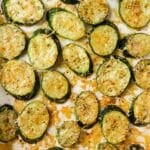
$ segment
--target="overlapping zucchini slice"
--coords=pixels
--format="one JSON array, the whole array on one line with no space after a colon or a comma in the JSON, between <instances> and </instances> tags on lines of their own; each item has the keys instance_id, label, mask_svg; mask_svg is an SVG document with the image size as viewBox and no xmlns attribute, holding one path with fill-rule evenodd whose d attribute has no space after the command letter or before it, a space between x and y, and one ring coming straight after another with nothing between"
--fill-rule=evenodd
<instances>
[{"instance_id":1,"label":"overlapping zucchini slice","mask_svg":"<svg viewBox=\"0 0 150 150\"><path fill-rule=\"evenodd\" d=\"M34 71L31 67L30 65L25 62L21 60L12 60L8 62L7 62L3 67L1 71L1 84L5 90L15 97L19 99L23 99L26 100L30 99L36 94L38 87L38 80L37 76Z\"/></svg>"},{"instance_id":2,"label":"overlapping zucchini slice","mask_svg":"<svg viewBox=\"0 0 150 150\"><path fill-rule=\"evenodd\" d=\"M86 127L87 126L89 126L95 123L97 119L99 111L99 108L98 101L95 95L91 92L86 91L81 93L80 94L77 98L75 104L75 111L77 118L82 125Z\"/></svg>"},{"instance_id":3,"label":"overlapping zucchini slice","mask_svg":"<svg viewBox=\"0 0 150 150\"><path fill-rule=\"evenodd\" d=\"M43 74L42 83L41 82L42 89L46 96L52 100L54 100L56 102L61 103L67 100L67 99L70 95L70 85L66 77L61 73L57 71L49 71Z\"/></svg>"},{"instance_id":4,"label":"overlapping zucchini slice","mask_svg":"<svg viewBox=\"0 0 150 150\"><path fill-rule=\"evenodd\" d=\"M147 25L150 19L150 1L148 0L119 0L120 4L119 9L120 15L124 22L129 26L133 28L141 28Z\"/></svg>"},{"instance_id":5,"label":"overlapping zucchini slice","mask_svg":"<svg viewBox=\"0 0 150 150\"><path fill-rule=\"evenodd\" d=\"M70 68L75 72L80 75L83 76L89 75L92 71L92 63L90 57L84 48L76 44L73 43L66 45L63 49L62 55L63 53L63 58L65 62L69 67Z\"/></svg>"},{"instance_id":6,"label":"overlapping zucchini slice","mask_svg":"<svg viewBox=\"0 0 150 150\"><path fill-rule=\"evenodd\" d=\"M78 7L78 11L79 15L82 19L82 20L88 24L92 24L93 25L98 24L104 21L107 16L109 12L109 8L106 0L94 0L94 3L93 0L81 0Z\"/></svg>"},{"instance_id":7,"label":"overlapping zucchini slice","mask_svg":"<svg viewBox=\"0 0 150 150\"><path fill-rule=\"evenodd\" d=\"M0 107L0 141L3 142L8 142L16 138L18 129L16 122L18 116L17 113L11 105L6 104L1 106Z\"/></svg>"},{"instance_id":8,"label":"overlapping zucchini slice","mask_svg":"<svg viewBox=\"0 0 150 150\"><path fill-rule=\"evenodd\" d=\"M19 129L20 134L25 141L31 143L33 143L39 141L43 136L46 131L47 128L50 120L50 118L48 110L44 104L39 101L33 101L25 106L25 107L21 113L18 117L17 121Z\"/></svg>"},{"instance_id":9,"label":"overlapping zucchini slice","mask_svg":"<svg viewBox=\"0 0 150 150\"><path fill-rule=\"evenodd\" d=\"M139 95L133 102L131 109L130 118L132 123L136 125L145 125L150 124L150 100L149 102L150 98L150 91L145 91Z\"/></svg>"},{"instance_id":10,"label":"overlapping zucchini slice","mask_svg":"<svg viewBox=\"0 0 150 150\"><path fill-rule=\"evenodd\" d=\"M61 8L52 8L52 9L48 11L47 16L48 21L51 28L59 35L65 38L72 40L78 40L83 37L84 37L85 33L85 27L83 23L76 15L71 12Z\"/></svg>"},{"instance_id":11,"label":"overlapping zucchini slice","mask_svg":"<svg viewBox=\"0 0 150 150\"><path fill-rule=\"evenodd\" d=\"M136 83L142 88L146 89L150 89L150 59L146 59L139 61L136 65L134 69L134 75Z\"/></svg>"},{"instance_id":12,"label":"overlapping zucchini slice","mask_svg":"<svg viewBox=\"0 0 150 150\"><path fill-rule=\"evenodd\" d=\"M109 143L105 142L106 143L100 143L98 146L97 150L117 150L119 149L115 146Z\"/></svg>"},{"instance_id":13,"label":"overlapping zucchini slice","mask_svg":"<svg viewBox=\"0 0 150 150\"><path fill-rule=\"evenodd\" d=\"M69 147L73 146L76 142L77 144L80 134L80 128L77 122L75 121L66 121L59 127L58 132L58 141L61 146L65 147Z\"/></svg>"},{"instance_id":14,"label":"overlapping zucchini slice","mask_svg":"<svg viewBox=\"0 0 150 150\"><path fill-rule=\"evenodd\" d=\"M129 128L129 121L126 115L119 107L113 105L109 105L102 111L101 116L101 125L103 134L106 139L109 143L116 144L124 141L126 138L128 134Z\"/></svg>"},{"instance_id":15,"label":"overlapping zucchini slice","mask_svg":"<svg viewBox=\"0 0 150 150\"><path fill-rule=\"evenodd\" d=\"M115 49L116 49L117 43L118 43L119 35L117 27L113 24L111 23L107 23L109 24L103 24L99 26L98 26L95 28L93 30L90 34L90 38L89 43L90 41L90 46L91 46L95 54L96 53L98 55L102 56L106 56L112 54Z\"/></svg>"},{"instance_id":16,"label":"overlapping zucchini slice","mask_svg":"<svg viewBox=\"0 0 150 150\"><path fill-rule=\"evenodd\" d=\"M4 25L0 25L0 57L2 57L6 59L10 60L18 56L22 53L26 46L26 37L22 30L16 25L12 24L2 24Z\"/></svg>"},{"instance_id":17,"label":"overlapping zucchini slice","mask_svg":"<svg viewBox=\"0 0 150 150\"><path fill-rule=\"evenodd\" d=\"M97 72L97 79L96 77L98 89L105 95L110 96L117 96L119 95L125 90L129 83L131 78L131 72L129 66L119 58L117 58L111 57L111 58L102 64L99 68Z\"/></svg>"},{"instance_id":18,"label":"overlapping zucchini slice","mask_svg":"<svg viewBox=\"0 0 150 150\"><path fill-rule=\"evenodd\" d=\"M2 5L4 11L7 18L12 21L19 24L30 25L34 24L43 18L44 12L44 7L43 3L39 0L3 0Z\"/></svg>"},{"instance_id":19,"label":"overlapping zucchini slice","mask_svg":"<svg viewBox=\"0 0 150 150\"><path fill-rule=\"evenodd\" d=\"M32 64L34 68L39 69L47 69L52 67L55 63L57 59L59 52L60 48L60 44L57 38L54 34L52 34L50 30L44 29L40 29L36 31L35 31L29 42L28 47L28 55L30 59L31 63Z\"/></svg>"}]
</instances>

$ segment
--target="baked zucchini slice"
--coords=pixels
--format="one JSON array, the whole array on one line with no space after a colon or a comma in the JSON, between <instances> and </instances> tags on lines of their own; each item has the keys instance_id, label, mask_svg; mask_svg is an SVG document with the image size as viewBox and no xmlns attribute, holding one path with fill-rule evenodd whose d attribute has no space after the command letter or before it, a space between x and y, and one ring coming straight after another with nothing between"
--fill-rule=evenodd
<instances>
[{"instance_id":1,"label":"baked zucchini slice","mask_svg":"<svg viewBox=\"0 0 150 150\"><path fill-rule=\"evenodd\" d=\"M77 118L81 124L85 126L85 127L94 124L97 120L98 115L99 111L99 106L98 101L95 95L91 92L85 91L86 92L81 92L79 96L77 98L75 104L75 111Z\"/></svg>"},{"instance_id":2,"label":"baked zucchini slice","mask_svg":"<svg viewBox=\"0 0 150 150\"><path fill-rule=\"evenodd\" d=\"M122 49L127 51L128 55L134 57L142 57L148 55L150 52L150 35L143 33L135 33L137 34L132 34L124 38L123 42L125 42L121 44L123 44Z\"/></svg>"},{"instance_id":3,"label":"baked zucchini slice","mask_svg":"<svg viewBox=\"0 0 150 150\"><path fill-rule=\"evenodd\" d=\"M107 1L105 0L94 0L94 3L93 0L81 0L78 7L78 13L80 17L85 23L95 25L100 23L103 22L108 15L109 11L109 7Z\"/></svg>"},{"instance_id":4,"label":"baked zucchini slice","mask_svg":"<svg viewBox=\"0 0 150 150\"><path fill-rule=\"evenodd\" d=\"M39 0L3 0L2 5L2 7L4 11L6 16L9 20L19 24L27 25L31 25L36 23L42 19L44 15L44 7L43 3Z\"/></svg>"},{"instance_id":5,"label":"baked zucchini slice","mask_svg":"<svg viewBox=\"0 0 150 150\"><path fill-rule=\"evenodd\" d=\"M111 57L111 58L102 64L99 68L97 72L97 77L96 77L98 89L105 95L110 96L118 96L125 90L129 83L131 78L131 72L129 67L127 63L123 62L123 59L119 58L117 58Z\"/></svg>"},{"instance_id":6,"label":"baked zucchini slice","mask_svg":"<svg viewBox=\"0 0 150 150\"><path fill-rule=\"evenodd\" d=\"M80 1L78 0L60 0L63 2L67 4L76 4Z\"/></svg>"},{"instance_id":7,"label":"baked zucchini slice","mask_svg":"<svg viewBox=\"0 0 150 150\"><path fill-rule=\"evenodd\" d=\"M70 147L76 143L77 143L80 135L80 128L77 122L75 121L65 121L58 129L58 141L61 146L66 147Z\"/></svg>"},{"instance_id":8,"label":"baked zucchini slice","mask_svg":"<svg viewBox=\"0 0 150 150\"><path fill-rule=\"evenodd\" d=\"M29 64L28 65L25 61L19 60L12 60L10 61L9 61L5 64L4 65L1 71L1 84L5 90L13 96L17 98L17 99L21 99L26 100L31 99L36 93L38 89L38 78L34 71Z\"/></svg>"},{"instance_id":9,"label":"baked zucchini slice","mask_svg":"<svg viewBox=\"0 0 150 150\"><path fill-rule=\"evenodd\" d=\"M18 117L17 121L19 129L19 132L23 139L25 141L29 143L34 143L40 140L44 135L49 124L50 118L48 110L44 104L39 101L34 101L26 105L24 109L23 109L21 113Z\"/></svg>"},{"instance_id":10,"label":"baked zucchini slice","mask_svg":"<svg viewBox=\"0 0 150 150\"><path fill-rule=\"evenodd\" d=\"M65 38L72 40L78 40L84 36L85 34L85 27L83 23L76 15L71 12L61 8L52 8L52 9L48 11L47 15L47 19L51 28L59 35Z\"/></svg>"},{"instance_id":11,"label":"baked zucchini slice","mask_svg":"<svg viewBox=\"0 0 150 150\"><path fill-rule=\"evenodd\" d=\"M106 142L104 143L100 143L98 146L97 150L118 150L118 148L116 146Z\"/></svg>"},{"instance_id":12,"label":"baked zucchini slice","mask_svg":"<svg viewBox=\"0 0 150 150\"><path fill-rule=\"evenodd\" d=\"M72 43L70 44L69 44L64 47L62 52L64 61L69 67L71 69L76 73L82 76L84 76L89 75L92 71L92 63L89 55L84 48L76 44Z\"/></svg>"},{"instance_id":13,"label":"baked zucchini slice","mask_svg":"<svg viewBox=\"0 0 150 150\"><path fill-rule=\"evenodd\" d=\"M133 102L132 107L131 105L130 119L133 124L138 125L145 125L150 124L150 100L149 102L150 96L150 91L145 91L139 95Z\"/></svg>"},{"instance_id":14,"label":"baked zucchini slice","mask_svg":"<svg viewBox=\"0 0 150 150\"><path fill-rule=\"evenodd\" d=\"M132 144L125 150L145 150L144 147L138 144Z\"/></svg>"},{"instance_id":15,"label":"baked zucchini slice","mask_svg":"<svg viewBox=\"0 0 150 150\"><path fill-rule=\"evenodd\" d=\"M39 69L39 70L51 68L55 63L57 59L59 52L60 48L60 44L57 38L54 34L52 34L50 30L44 29L40 29L36 31L35 31L29 42L28 47L28 55L32 65L35 69Z\"/></svg>"},{"instance_id":16,"label":"baked zucchini slice","mask_svg":"<svg viewBox=\"0 0 150 150\"><path fill-rule=\"evenodd\" d=\"M134 74L135 80L139 87L140 86L142 88L146 89L150 89L150 59L146 59L139 61L136 65L134 69Z\"/></svg>"},{"instance_id":17,"label":"baked zucchini slice","mask_svg":"<svg viewBox=\"0 0 150 150\"><path fill-rule=\"evenodd\" d=\"M0 141L3 142L8 142L16 138L18 129L16 122L18 116L17 113L11 105L6 104L1 106L0 107Z\"/></svg>"},{"instance_id":18,"label":"baked zucchini slice","mask_svg":"<svg viewBox=\"0 0 150 150\"><path fill-rule=\"evenodd\" d=\"M70 85L66 77L61 73L57 71L49 71L45 73L44 72L42 79L42 84L41 82L42 88L42 89L45 94L49 99L59 103L65 102L66 100L70 95Z\"/></svg>"},{"instance_id":19,"label":"baked zucchini slice","mask_svg":"<svg viewBox=\"0 0 150 150\"><path fill-rule=\"evenodd\" d=\"M25 50L26 46L26 37L22 30L16 25L12 24L2 24L4 25L0 25L0 57L2 57L6 59L10 60L17 57L18 56Z\"/></svg>"},{"instance_id":20,"label":"baked zucchini slice","mask_svg":"<svg viewBox=\"0 0 150 150\"><path fill-rule=\"evenodd\" d=\"M117 28L114 24L110 23L106 24L103 24L98 26L94 28L92 32L90 34L90 40L89 38L90 45L94 52L95 53L98 55L102 56L106 56L112 54L114 51L116 49L119 37L119 33Z\"/></svg>"},{"instance_id":21,"label":"baked zucchini slice","mask_svg":"<svg viewBox=\"0 0 150 150\"><path fill-rule=\"evenodd\" d=\"M133 28L141 28L147 25L150 19L150 1L148 0L120 0L119 3L120 3L119 8L119 12L122 19L127 25Z\"/></svg>"},{"instance_id":22,"label":"baked zucchini slice","mask_svg":"<svg viewBox=\"0 0 150 150\"><path fill-rule=\"evenodd\" d=\"M46 149L48 150L64 150L62 148L58 147L52 147L50 148Z\"/></svg>"},{"instance_id":23,"label":"baked zucchini slice","mask_svg":"<svg viewBox=\"0 0 150 150\"><path fill-rule=\"evenodd\" d=\"M124 141L125 140L129 130L129 121L125 113L118 107L114 105L108 105L101 113L101 125L103 134L107 141L112 144L116 144Z\"/></svg>"}]
</instances>

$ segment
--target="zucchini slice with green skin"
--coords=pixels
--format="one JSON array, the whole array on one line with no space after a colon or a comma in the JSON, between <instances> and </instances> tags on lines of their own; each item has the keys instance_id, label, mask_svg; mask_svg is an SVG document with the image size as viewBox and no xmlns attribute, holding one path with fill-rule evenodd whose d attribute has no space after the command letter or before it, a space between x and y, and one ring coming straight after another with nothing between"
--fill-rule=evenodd
<instances>
[{"instance_id":1,"label":"zucchini slice with green skin","mask_svg":"<svg viewBox=\"0 0 150 150\"><path fill-rule=\"evenodd\" d=\"M28 55L32 65L35 69L41 69L39 70L51 68L56 62L59 52L61 46L60 45L59 41L55 35L50 32L52 31L45 29L40 29L36 31L35 31L29 42L28 47Z\"/></svg>"},{"instance_id":2,"label":"zucchini slice with green skin","mask_svg":"<svg viewBox=\"0 0 150 150\"><path fill-rule=\"evenodd\" d=\"M106 56L112 54L114 51L116 49L119 38L119 33L117 28L114 24L110 23L106 24L103 24L98 26L93 29L93 30L90 34L90 40L89 38L90 45L95 54L102 56Z\"/></svg>"},{"instance_id":3,"label":"zucchini slice with green skin","mask_svg":"<svg viewBox=\"0 0 150 150\"><path fill-rule=\"evenodd\" d=\"M46 131L49 124L50 118L50 116L47 108L44 104L39 101L33 101L25 106L25 107L21 113L18 117L17 121L19 129L19 132L23 139L25 141L29 143L34 143L40 140L44 135L44 134Z\"/></svg>"},{"instance_id":4,"label":"zucchini slice with green skin","mask_svg":"<svg viewBox=\"0 0 150 150\"><path fill-rule=\"evenodd\" d=\"M99 106L98 101L95 95L91 92L85 91L86 92L81 92L79 96L77 98L75 104L75 111L77 118L85 127L93 124L97 121L97 119L99 111Z\"/></svg>"},{"instance_id":5,"label":"zucchini slice with green skin","mask_svg":"<svg viewBox=\"0 0 150 150\"><path fill-rule=\"evenodd\" d=\"M50 148L46 149L48 150L64 150L62 148L58 147L52 147Z\"/></svg>"},{"instance_id":6,"label":"zucchini slice with green skin","mask_svg":"<svg viewBox=\"0 0 150 150\"><path fill-rule=\"evenodd\" d=\"M97 72L97 77L96 77L98 89L105 95L110 96L119 96L125 90L129 83L131 78L131 72L129 67L122 59L118 58L111 57L111 58L102 64L99 68Z\"/></svg>"},{"instance_id":7,"label":"zucchini slice with green skin","mask_svg":"<svg viewBox=\"0 0 150 150\"><path fill-rule=\"evenodd\" d=\"M75 4L79 3L79 0L60 0L63 2L67 4Z\"/></svg>"},{"instance_id":8,"label":"zucchini slice with green skin","mask_svg":"<svg viewBox=\"0 0 150 150\"><path fill-rule=\"evenodd\" d=\"M64 61L69 67L71 69L76 73L82 76L86 76L90 74L92 71L92 62L89 55L88 54L84 48L76 44L72 43L67 45L63 48L63 52L62 53Z\"/></svg>"},{"instance_id":9,"label":"zucchini slice with green skin","mask_svg":"<svg viewBox=\"0 0 150 150\"><path fill-rule=\"evenodd\" d=\"M147 25L150 20L150 1L148 0L120 0L119 3L119 12L122 19L127 25L133 28L137 28L138 29L143 27Z\"/></svg>"},{"instance_id":10,"label":"zucchini slice with green skin","mask_svg":"<svg viewBox=\"0 0 150 150\"><path fill-rule=\"evenodd\" d=\"M6 16L9 20L19 24L27 25L31 25L36 23L42 19L44 15L44 7L43 3L39 0L8 0L3 0L2 5L2 7L4 11Z\"/></svg>"},{"instance_id":11,"label":"zucchini slice with green skin","mask_svg":"<svg viewBox=\"0 0 150 150\"><path fill-rule=\"evenodd\" d=\"M145 125L150 124L150 100L149 102L150 96L150 91L145 91L139 95L133 102L131 108L130 114L130 118L131 122L135 125Z\"/></svg>"},{"instance_id":12,"label":"zucchini slice with green skin","mask_svg":"<svg viewBox=\"0 0 150 150\"><path fill-rule=\"evenodd\" d=\"M52 9L48 11L47 15L47 19L51 28L59 35L65 38L72 40L78 40L85 36L85 28L84 24L80 19L80 18L76 16L76 15L71 12L61 8L52 8Z\"/></svg>"},{"instance_id":13,"label":"zucchini slice with green skin","mask_svg":"<svg viewBox=\"0 0 150 150\"><path fill-rule=\"evenodd\" d=\"M39 86L38 77L34 71L31 66L24 61L20 60L12 60L10 61L9 61L5 64L4 65L1 71L1 84L4 89L13 96L18 99L28 100L32 98L36 93L38 89Z\"/></svg>"},{"instance_id":14,"label":"zucchini slice with green skin","mask_svg":"<svg viewBox=\"0 0 150 150\"><path fill-rule=\"evenodd\" d=\"M77 143L80 136L80 128L77 122L75 121L66 121L59 127L58 132L58 141L61 146L66 147L70 147L76 143Z\"/></svg>"},{"instance_id":15,"label":"zucchini slice with green skin","mask_svg":"<svg viewBox=\"0 0 150 150\"><path fill-rule=\"evenodd\" d=\"M42 79L42 84L41 82L42 89L44 93L49 99L59 103L65 102L70 95L70 85L67 78L61 73L57 71L49 71L45 73L44 72Z\"/></svg>"},{"instance_id":16,"label":"zucchini slice with green skin","mask_svg":"<svg viewBox=\"0 0 150 150\"><path fill-rule=\"evenodd\" d=\"M0 141L3 142L8 142L16 138L17 137L17 133L18 129L16 122L18 115L17 113L11 105L6 104L1 106L0 107Z\"/></svg>"},{"instance_id":17,"label":"zucchini slice with green skin","mask_svg":"<svg viewBox=\"0 0 150 150\"><path fill-rule=\"evenodd\" d=\"M116 144L124 141L126 138L128 134L129 128L129 121L125 113L118 107L114 105L108 105L101 113L101 125L103 134L107 141L112 144Z\"/></svg>"},{"instance_id":18,"label":"zucchini slice with green skin","mask_svg":"<svg viewBox=\"0 0 150 150\"><path fill-rule=\"evenodd\" d=\"M140 61L136 64L136 65L134 69L134 74L135 80L138 86L139 86L144 89L150 89L150 59L145 59Z\"/></svg>"},{"instance_id":19,"label":"zucchini slice with green skin","mask_svg":"<svg viewBox=\"0 0 150 150\"><path fill-rule=\"evenodd\" d=\"M106 142L104 143L100 143L98 146L97 150L118 150L118 148L116 146Z\"/></svg>"},{"instance_id":20,"label":"zucchini slice with green skin","mask_svg":"<svg viewBox=\"0 0 150 150\"><path fill-rule=\"evenodd\" d=\"M2 24L4 25L0 25L0 57L2 57L6 59L10 60L17 57L25 50L26 46L26 37L22 30L16 25L14 24Z\"/></svg>"},{"instance_id":21,"label":"zucchini slice with green skin","mask_svg":"<svg viewBox=\"0 0 150 150\"><path fill-rule=\"evenodd\" d=\"M107 16L108 16L109 10L108 4L106 0L94 0L94 3L93 0L81 0L78 7L78 12L80 17L85 23L95 25L100 23L104 21Z\"/></svg>"},{"instance_id":22,"label":"zucchini slice with green skin","mask_svg":"<svg viewBox=\"0 0 150 150\"><path fill-rule=\"evenodd\" d=\"M138 144L132 144L126 149L129 150L145 150L144 147Z\"/></svg>"}]
</instances>

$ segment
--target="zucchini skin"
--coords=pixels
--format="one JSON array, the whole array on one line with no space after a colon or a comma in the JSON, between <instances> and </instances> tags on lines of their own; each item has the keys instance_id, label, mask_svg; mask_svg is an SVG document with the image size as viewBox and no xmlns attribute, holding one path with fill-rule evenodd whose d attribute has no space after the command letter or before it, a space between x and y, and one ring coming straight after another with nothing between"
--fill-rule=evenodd
<instances>
[{"instance_id":1,"label":"zucchini skin","mask_svg":"<svg viewBox=\"0 0 150 150\"><path fill-rule=\"evenodd\" d=\"M64 150L62 148L58 147L52 147L50 148L46 149L48 150Z\"/></svg>"},{"instance_id":2,"label":"zucchini skin","mask_svg":"<svg viewBox=\"0 0 150 150\"><path fill-rule=\"evenodd\" d=\"M16 116L14 116L16 120L15 119L15 123L16 129L14 130L16 130L14 135L15 136L7 140L5 138L5 140L0 138L0 141L4 143L10 142L11 141L15 139L16 137L17 139L18 133L18 127L16 123L16 122L18 115L16 111L13 107L14 106L7 104L3 104L5 105L0 106L0 113L1 113L7 109L8 110L14 111L14 115ZM4 120L2 121L7 121L7 123L8 125L9 118L4 118L8 120ZM2 130L1 133L0 134L2 134ZM6 122L2 122L5 123L6 123Z\"/></svg>"},{"instance_id":3,"label":"zucchini skin","mask_svg":"<svg viewBox=\"0 0 150 150\"><path fill-rule=\"evenodd\" d=\"M69 4L76 4L80 2L77 0L60 0L64 3Z\"/></svg>"},{"instance_id":4,"label":"zucchini skin","mask_svg":"<svg viewBox=\"0 0 150 150\"><path fill-rule=\"evenodd\" d=\"M41 69L39 70L46 70L50 69L54 66L56 66L54 65L58 62L57 61L62 49L61 46L60 42L56 35L52 33L52 31L48 29L40 29L36 30L33 34L33 35L29 41L28 44L27 50L29 46L29 44L31 39L38 35L39 34L46 34L50 36L54 41L56 43L58 55L56 61L55 59L55 63L51 66L47 68ZM31 63L32 63L31 60L30 55L29 57L29 53L28 51L28 56Z\"/></svg>"},{"instance_id":5,"label":"zucchini skin","mask_svg":"<svg viewBox=\"0 0 150 150\"><path fill-rule=\"evenodd\" d=\"M119 150L118 147L112 144L106 142L104 143L100 143L98 146L97 150L107 150L107 148L110 148L112 150Z\"/></svg>"},{"instance_id":6,"label":"zucchini skin","mask_svg":"<svg viewBox=\"0 0 150 150\"><path fill-rule=\"evenodd\" d=\"M129 150L144 150L144 147L138 144L132 144L126 149Z\"/></svg>"},{"instance_id":7,"label":"zucchini skin","mask_svg":"<svg viewBox=\"0 0 150 150\"><path fill-rule=\"evenodd\" d=\"M10 0L2 0L1 7L8 21L15 23L19 25L24 25L29 26L34 25L41 21L43 18L45 14L45 13L44 11L43 15L40 20L37 21L33 23L23 23L16 21L13 20L8 14L5 6L7 2L8 1ZM41 1L43 0L39 0L41 3L43 7L43 11L45 9L44 6L43 2Z\"/></svg>"}]
</instances>

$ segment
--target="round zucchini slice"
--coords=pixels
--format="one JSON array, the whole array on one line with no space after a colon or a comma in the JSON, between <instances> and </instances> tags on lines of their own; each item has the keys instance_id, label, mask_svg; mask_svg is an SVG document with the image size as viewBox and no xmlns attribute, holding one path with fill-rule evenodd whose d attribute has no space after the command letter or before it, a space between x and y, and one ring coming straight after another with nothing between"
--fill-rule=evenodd
<instances>
[{"instance_id":1,"label":"round zucchini slice","mask_svg":"<svg viewBox=\"0 0 150 150\"><path fill-rule=\"evenodd\" d=\"M38 87L38 79L34 71L31 67L30 65L25 62L21 60L12 60L8 62L3 66L3 67L1 71L1 84L5 90L13 96L17 98L18 99L22 99L26 100L30 99L36 94Z\"/></svg>"},{"instance_id":2,"label":"round zucchini slice","mask_svg":"<svg viewBox=\"0 0 150 150\"><path fill-rule=\"evenodd\" d=\"M131 78L131 72L129 67L128 64L127 64L120 59L118 58L111 57L108 61L104 62L99 68L97 72L97 79L96 77L98 89L105 95L110 96L119 96L125 90L129 83Z\"/></svg>"},{"instance_id":3,"label":"round zucchini slice","mask_svg":"<svg viewBox=\"0 0 150 150\"><path fill-rule=\"evenodd\" d=\"M146 89L150 89L150 59L146 59L139 61L136 65L134 71L134 76L137 84L142 88Z\"/></svg>"},{"instance_id":4,"label":"round zucchini slice","mask_svg":"<svg viewBox=\"0 0 150 150\"><path fill-rule=\"evenodd\" d=\"M60 44L58 40L54 34L52 34L50 30L44 29L40 29L36 31L35 31L33 36L31 38L28 45L28 55L30 59L31 63L35 69L41 69L39 70L51 68L55 63L57 59L58 53L59 55Z\"/></svg>"},{"instance_id":5,"label":"round zucchini slice","mask_svg":"<svg viewBox=\"0 0 150 150\"><path fill-rule=\"evenodd\" d=\"M90 45L94 52L95 53L98 55L102 56L106 56L112 54L113 52L116 48L118 42L119 36L117 28L115 25L104 24L102 25L101 25L95 28L94 29L91 33L90 36Z\"/></svg>"},{"instance_id":6,"label":"round zucchini slice","mask_svg":"<svg viewBox=\"0 0 150 150\"><path fill-rule=\"evenodd\" d=\"M101 121L102 131L104 136L109 143L116 144L122 142L126 139L129 129L129 121L127 117L123 111L118 107L113 105L109 105L102 111L101 115L102 119Z\"/></svg>"},{"instance_id":7,"label":"round zucchini slice","mask_svg":"<svg viewBox=\"0 0 150 150\"><path fill-rule=\"evenodd\" d=\"M28 104L27 104L21 113L18 117L17 121L20 133L21 137L22 135L23 140L29 143L33 143L39 141L44 135L48 126L50 118L48 110L44 104L39 101L34 101Z\"/></svg>"},{"instance_id":8,"label":"round zucchini slice","mask_svg":"<svg viewBox=\"0 0 150 150\"><path fill-rule=\"evenodd\" d=\"M44 14L44 7L43 3L39 0L8 0L3 0L2 5L4 11L7 18L12 21L19 24L30 25L34 24L41 20L43 18Z\"/></svg>"},{"instance_id":9,"label":"round zucchini slice","mask_svg":"<svg viewBox=\"0 0 150 150\"><path fill-rule=\"evenodd\" d=\"M129 54L130 55L134 57L142 57L148 55L150 52L150 35L143 33L140 33L136 34L131 34L127 39L127 43L126 41L125 47L127 50L127 51Z\"/></svg>"},{"instance_id":10,"label":"round zucchini slice","mask_svg":"<svg viewBox=\"0 0 150 150\"><path fill-rule=\"evenodd\" d=\"M78 11L79 15L82 19L82 20L88 24L92 24L93 25L98 24L104 21L107 16L109 12L109 8L106 0L94 0L94 3L93 0L83 0L81 1L80 2L78 7Z\"/></svg>"},{"instance_id":11,"label":"round zucchini slice","mask_svg":"<svg viewBox=\"0 0 150 150\"><path fill-rule=\"evenodd\" d=\"M127 25L133 28L141 28L147 25L150 19L150 1L148 0L120 0L119 12L122 19Z\"/></svg>"},{"instance_id":12,"label":"round zucchini slice","mask_svg":"<svg viewBox=\"0 0 150 150\"><path fill-rule=\"evenodd\" d=\"M85 91L86 92L82 92L77 98L75 104L75 110L77 118L81 123L82 124L85 126L87 126L91 125L95 123L97 119L99 111L99 106L98 101L95 95L91 92Z\"/></svg>"},{"instance_id":13,"label":"round zucchini slice","mask_svg":"<svg viewBox=\"0 0 150 150\"><path fill-rule=\"evenodd\" d=\"M58 147L52 147L50 148L46 149L48 150L64 150L62 148Z\"/></svg>"},{"instance_id":14,"label":"round zucchini slice","mask_svg":"<svg viewBox=\"0 0 150 150\"><path fill-rule=\"evenodd\" d=\"M46 96L52 100L57 101L55 102L61 103L65 101L70 95L70 85L67 79L64 75L57 71L49 71L43 74L42 83L42 89Z\"/></svg>"},{"instance_id":15,"label":"round zucchini slice","mask_svg":"<svg viewBox=\"0 0 150 150\"><path fill-rule=\"evenodd\" d=\"M80 1L78 0L60 0L63 2L67 4L76 4Z\"/></svg>"},{"instance_id":16,"label":"round zucchini slice","mask_svg":"<svg viewBox=\"0 0 150 150\"><path fill-rule=\"evenodd\" d=\"M26 37L22 30L16 25L12 24L2 24L4 25L0 25L0 57L2 57L6 59L10 60L20 55L26 47Z\"/></svg>"},{"instance_id":17,"label":"round zucchini slice","mask_svg":"<svg viewBox=\"0 0 150 150\"><path fill-rule=\"evenodd\" d=\"M73 121L65 121L60 127L58 130L58 141L61 146L66 147L70 147L76 143L77 143L80 135L80 128L77 122Z\"/></svg>"},{"instance_id":18,"label":"round zucchini slice","mask_svg":"<svg viewBox=\"0 0 150 150\"><path fill-rule=\"evenodd\" d=\"M65 62L69 67L70 68L75 72L80 75L83 76L89 75L92 71L91 72L92 68L91 70L92 66L92 63L90 58L88 54L84 48L76 44L72 43L67 45L63 48L63 58Z\"/></svg>"},{"instance_id":19,"label":"round zucchini slice","mask_svg":"<svg viewBox=\"0 0 150 150\"><path fill-rule=\"evenodd\" d=\"M111 144L106 142L107 143L100 143L98 146L97 150L117 150L119 149L115 146Z\"/></svg>"},{"instance_id":20,"label":"round zucchini slice","mask_svg":"<svg viewBox=\"0 0 150 150\"><path fill-rule=\"evenodd\" d=\"M150 91L145 91L139 95L133 102L131 109L131 113L130 116L131 122L135 124L136 125L145 125L150 124L150 100L149 102L150 96Z\"/></svg>"},{"instance_id":21,"label":"round zucchini slice","mask_svg":"<svg viewBox=\"0 0 150 150\"><path fill-rule=\"evenodd\" d=\"M3 142L8 142L16 138L18 129L16 122L18 116L17 113L11 105L6 104L1 106L0 107L0 141Z\"/></svg>"},{"instance_id":22,"label":"round zucchini slice","mask_svg":"<svg viewBox=\"0 0 150 150\"><path fill-rule=\"evenodd\" d=\"M64 9L58 8L52 8L49 12L48 10L47 17L48 21L51 28L59 35L65 38L72 40L78 40L84 36L85 36L85 28L84 24L76 15L71 12L68 11Z\"/></svg>"},{"instance_id":23,"label":"round zucchini slice","mask_svg":"<svg viewBox=\"0 0 150 150\"><path fill-rule=\"evenodd\" d=\"M129 150L145 150L144 147L138 144L132 144L126 149Z\"/></svg>"}]
</instances>

